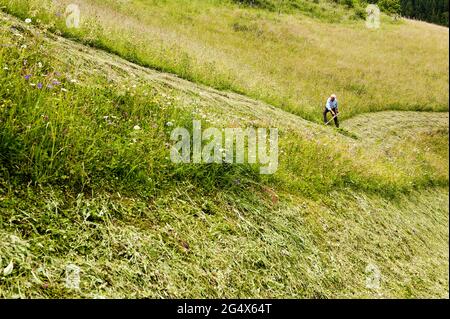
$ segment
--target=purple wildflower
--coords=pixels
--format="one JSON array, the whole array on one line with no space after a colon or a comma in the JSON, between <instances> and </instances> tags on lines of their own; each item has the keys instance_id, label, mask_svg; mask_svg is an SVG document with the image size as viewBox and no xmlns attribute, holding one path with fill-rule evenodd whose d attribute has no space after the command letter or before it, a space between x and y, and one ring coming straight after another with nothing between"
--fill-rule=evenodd
<instances>
[{"instance_id":1,"label":"purple wildflower","mask_svg":"<svg viewBox=\"0 0 450 319\"><path fill-rule=\"evenodd\" d=\"M26 74L24 78L27 80L29 80L30 79L32 75L31 74L27 74L27 76Z\"/></svg>"},{"instance_id":2,"label":"purple wildflower","mask_svg":"<svg viewBox=\"0 0 450 319\"><path fill-rule=\"evenodd\" d=\"M62 83L57 80L53 80L52 83L54 85L59 85Z\"/></svg>"},{"instance_id":3,"label":"purple wildflower","mask_svg":"<svg viewBox=\"0 0 450 319\"><path fill-rule=\"evenodd\" d=\"M38 83L37 86L38 89L42 89L43 85L42 83Z\"/></svg>"}]
</instances>

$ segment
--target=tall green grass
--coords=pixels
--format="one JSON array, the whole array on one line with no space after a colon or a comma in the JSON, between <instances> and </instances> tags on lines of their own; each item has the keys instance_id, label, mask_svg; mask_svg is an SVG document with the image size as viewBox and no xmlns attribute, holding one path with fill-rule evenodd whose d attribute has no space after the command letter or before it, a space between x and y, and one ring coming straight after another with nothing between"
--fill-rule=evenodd
<instances>
[{"instance_id":1,"label":"tall green grass","mask_svg":"<svg viewBox=\"0 0 450 319\"><path fill-rule=\"evenodd\" d=\"M11 274L0 274L0 297L43 298L151 297L155 298L214 297L291 297L308 298L357 297L440 297L448 295L448 132L432 121L424 122L440 129L404 138L415 130L393 132L400 137L398 143L387 149L367 143L365 137L351 132L326 130L310 123L308 135L280 124L280 168L274 176L263 177L258 174L258 167L246 165L175 165L169 160L170 132L175 125L189 128L198 115L182 106L176 87L158 86L142 77L133 80L128 73L121 80L110 76L92 57L97 52L68 44L68 53L61 52L57 37L2 14L0 40L4 45L0 49L0 271L13 263ZM383 275L382 289L375 291L365 288L365 266L376 263ZM81 290L65 288L65 267L72 263L81 267ZM223 106L208 99L205 114ZM202 96L190 95L194 108ZM93 43L99 38L92 36L87 42ZM286 122L293 117L286 112ZM202 126L212 125L204 119Z\"/></svg>"},{"instance_id":2,"label":"tall green grass","mask_svg":"<svg viewBox=\"0 0 450 319\"><path fill-rule=\"evenodd\" d=\"M303 10L294 10L288 14L254 9L224 2L169 0L162 5L152 1L136 1L124 3L116 1L79 0L83 27L79 29L67 29L62 15L69 1L59 0L47 5L32 1L2 0L5 9L24 19L29 16L55 32L76 38L82 42L117 54L133 62L156 69L177 74L186 79L224 90L232 90L262 100L311 120L320 121L322 108L329 94L337 92L342 108L342 117L347 118L360 113L391 110L448 111L448 45L448 29L410 21L397 22L383 15L381 30L366 29L363 20L349 20L342 14L352 12L344 7L324 3L312 15L323 12L338 19L339 23L326 16L318 19L305 16Z\"/></svg>"},{"instance_id":3,"label":"tall green grass","mask_svg":"<svg viewBox=\"0 0 450 319\"><path fill-rule=\"evenodd\" d=\"M2 48L0 55L0 63L5 66L1 71L1 151L2 173L18 179L23 183L64 185L77 192L86 189L99 188L113 191L117 189L148 195L163 187L172 187L174 181L187 179L205 187L230 185L241 174L252 180L260 180L255 167L214 165L189 165L180 168L170 162L170 130L175 126L191 128L193 119L199 116L179 107L174 97L150 88L143 82L116 82L103 76L76 70L76 66L65 63L65 56L59 57L60 52L40 36L34 35L25 28L21 33L29 36L21 37L13 36L22 27L13 25L9 32L3 35L4 42L11 44ZM263 178L266 182L277 182L280 186L305 195L323 194L332 190L350 188L389 195L429 185L445 185L449 179L444 166L430 165L437 157L445 161L447 155L428 149L428 141L418 145L420 139L416 138L416 149L411 153L408 142L399 145L399 155L391 159L374 156L378 151L358 147L349 155L348 150L354 148L348 140L325 135L313 140L280 127L280 147L283 152L280 156L280 168L275 177ZM419 162L414 159L418 152L430 155ZM446 140L445 131L428 138ZM203 126L208 127L210 123L204 122Z\"/></svg>"}]
</instances>

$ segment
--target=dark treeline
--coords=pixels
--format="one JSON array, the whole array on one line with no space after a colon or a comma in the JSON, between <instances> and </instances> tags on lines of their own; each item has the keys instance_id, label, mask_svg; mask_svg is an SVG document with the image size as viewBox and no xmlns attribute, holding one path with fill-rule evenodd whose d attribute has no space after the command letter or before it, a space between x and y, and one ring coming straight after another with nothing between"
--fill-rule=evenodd
<instances>
[{"instance_id":1,"label":"dark treeline","mask_svg":"<svg viewBox=\"0 0 450 319\"><path fill-rule=\"evenodd\" d=\"M360 0L361 6L365 3L375 3L384 11L388 13L401 15L408 18L416 19L447 26L449 25L449 4L448 0Z\"/></svg>"},{"instance_id":2,"label":"dark treeline","mask_svg":"<svg viewBox=\"0 0 450 319\"><path fill-rule=\"evenodd\" d=\"M401 14L406 17L422 20L430 22L447 26L449 25L449 4L448 0L400 0L401 6Z\"/></svg>"},{"instance_id":3,"label":"dark treeline","mask_svg":"<svg viewBox=\"0 0 450 319\"><path fill-rule=\"evenodd\" d=\"M378 5L382 11L390 14L399 15L409 18L421 20L437 24L449 26L449 4L448 0L326 0L328 1L338 3L355 9L363 14L365 6L369 3L373 3ZM318 5L322 0L233 0L232 1L249 6L267 9L275 11L276 10L282 11L287 9L302 10L311 10L312 7L304 5L310 3ZM362 18L364 14L359 15Z\"/></svg>"},{"instance_id":4,"label":"dark treeline","mask_svg":"<svg viewBox=\"0 0 450 319\"><path fill-rule=\"evenodd\" d=\"M369 3L373 3L378 5L382 11L390 14L399 15L405 17L429 22L446 26L449 27L449 4L448 0L331 0L334 2L346 5L350 7L359 8L364 7ZM317 3L320 0L310 0ZM296 0L287 0L290 1L298 1Z\"/></svg>"}]
</instances>

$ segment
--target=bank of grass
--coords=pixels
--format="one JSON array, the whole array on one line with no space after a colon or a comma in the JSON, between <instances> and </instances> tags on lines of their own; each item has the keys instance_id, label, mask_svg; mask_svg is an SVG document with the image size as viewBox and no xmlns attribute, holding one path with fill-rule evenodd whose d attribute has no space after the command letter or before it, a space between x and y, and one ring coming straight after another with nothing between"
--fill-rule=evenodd
<instances>
[{"instance_id":1,"label":"bank of grass","mask_svg":"<svg viewBox=\"0 0 450 319\"><path fill-rule=\"evenodd\" d=\"M194 1L172 0L161 3L154 1L115 1L79 0L82 22L81 29L67 29L63 15L65 8L72 1L58 0L44 4L40 1L1 0L4 9L24 19L30 17L52 30L94 46L110 51L136 63L176 74L186 79L225 90L233 90L267 102L311 120L320 121L320 111L328 94L334 92L338 94L342 108L342 117L347 118L356 114L384 110L448 111L448 28L410 21L395 21L384 15L380 30L365 29L364 20L352 18L352 9L322 1L311 6L340 20L314 14L315 18L307 16L302 8L284 13L245 7L222 1Z\"/></svg>"},{"instance_id":2,"label":"bank of grass","mask_svg":"<svg viewBox=\"0 0 450 319\"><path fill-rule=\"evenodd\" d=\"M388 157L376 146L366 147L364 136L338 134L315 125L310 125L311 138L284 126L280 127L280 168L273 177L259 176L258 167L245 165L175 165L169 160L170 132L175 125L188 128L198 115L180 106L176 89L161 88L139 80L126 82L105 77L101 66L78 64L77 47L73 46L73 58L61 56L56 39L33 27L2 14L0 64L0 269L13 265L11 272L0 275L0 297L231 297L440 297L448 295L448 148L448 132L441 128L442 123L424 122L441 129L414 139L415 149L403 139L415 130L397 132L401 138ZM65 268L69 263L81 267L80 291L65 288ZM380 290L370 290L365 286L367 264L380 268L383 280ZM210 103L205 111L221 106ZM211 124L201 117L204 128ZM293 116L286 112L286 122Z\"/></svg>"},{"instance_id":3,"label":"bank of grass","mask_svg":"<svg viewBox=\"0 0 450 319\"><path fill-rule=\"evenodd\" d=\"M280 204L262 200L257 195L244 192L237 194L225 189L214 192L214 198L186 182L153 201L101 193L74 196L55 188L21 188L10 194L4 192L2 187L0 245L2 268L12 261L15 267L10 275L1 277L0 294L3 298L219 298L338 298L448 298L448 224L447 191L436 191L416 193L390 201L351 192L334 194L329 207L304 198L280 194ZM72 263L80 267L80 290L66 288L66 267ZM365 281L374 275L369 265L377 267L381 273L380 289L368 289Z\"/></svg>"},{"instance_id":4,"label":"bank of grass","mask_svg":"<svg viewBox=\"0 0 450 319\"><path fill-rule=\"evenodd\" d=\"M82 192L92 190L124 191L130 194L155 195L157 190L170 185L171 178L186 175L193 179L206 177L204 184L227 180L227 174L233 175L234 167L217 166L216 169L201 165L184 171L176 168L169 159L171 142L169 137L173 126L188 127L192 125L192 116L175 108L170 97L165 98L146 88L139 88L132 92L127 91L119 93L120 88L109 84L100 77L95 79L97 87L86 86L77 82L50 66L52 61L30 49L2 51L1 60L8 70L2 70L2 122L0 154L2 165L2 172L18 183L51 184ZM27 43L37 49L40 43ZM24 79L30 74L29 80ZM43 67L37 67L39 62Z\"/></svg>"},{"instance_id":5,"label":"bank of grass","mask_svg":"<svg viewBox=\"0 0 450 319\"><path fill-rule=\"evenodd\" d=\"M59 54L48 44L33 36L19 39L15 46L3 48L1 60L6 69L2 69L2 136L1 153L3 172L22 183L65 185L77 191L86 189L121 190L144 195L155 194L156 190L173 185L169 183L177 177L197 180L205 187L230 184L236 175L249 174L250 178L258 180L257 167L246 166L200 165L179 167L170 162L170 131L177 126L190 128L195 115L177 106L176 100L143 84L129 84L126 88L100 76L93 75L84 83L72 78L77 71L74 66L54 63L52 56ZM283 187L292 187L293 191L311 196L342 187L349 187L359 190L381 193L387 196L416 187L421 188L431 185L445 186L448 179L445 165L438 169L433 169L428 160L417 160L418 154L428 154L431 159L437 158L439 163L446 158L441 149L429 150L426 144L416 144L417 152L411 153L407 142L398 146L400 155L390 159L374 157L376 150L353 149L351 144L326 135L315 140L307 140L300 134L280 128L280 147L284 154L280 158L279 178L263 178L266 182L278 180ZM435 139L445 139L447 134L443 131L436 134ZM203 127L211 125L203 120ZM17 31L10 31L9 37ZM403 164L408 157L408 165Z\"/></svg>"}]
</instances>

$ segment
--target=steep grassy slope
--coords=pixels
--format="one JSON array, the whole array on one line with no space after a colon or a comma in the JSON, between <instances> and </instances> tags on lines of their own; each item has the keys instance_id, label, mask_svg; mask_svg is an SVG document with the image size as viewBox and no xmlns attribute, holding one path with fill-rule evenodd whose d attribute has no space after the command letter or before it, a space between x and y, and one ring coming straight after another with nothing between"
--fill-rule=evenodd
<instances>
[{"instance_id":1,"label":"steep grassy slope","mask_svg":"<svg viewBox=\"0 0 450 319\"><path fill-rule=\"evenodd\" d=\"M261 100L314 121L322 120L318 111L323 107L325 97L333 92L339 95L344 118L361 113L384 110L448 110L448 28L410 21L392 21L390 17L383 16L381 30L366 29L363 19L352 19L353 13L341 6L333 6L324 0L311 5L313 18L307 16L307 11L301 8L286 14L243 7L225 1L183 0L156 1L78 0L82 22L80 29L66 29L64 17L66 5L73 2L68 0L42 1L1 0L8 10L22 18L31 17L44 27L81 40L85 43L109 50L139 64L174 73L184 78L221 89L230 89Z\"/></svg>"},{"instance_id":2,"label":"steep grassy slope","mask_svg":"<svg viewBox=\"0 0 450 319\"><path fill-rule=\"evenodd\" d=\"M267 104L233 93L223 92L133 64L106 52L88 48L35 28L5 14L1 14L0 93L0 268L9 269L0 276L0 296L5 297L342 297L448 297L448 113L379 113L359 116L344 122L344 129L338 131L312 123ZM175 165L169 161L170 132L174 125L189 127L193 118L202 120L204 126L271 126L280 128L280 169L270 177L258 175L257 167L246 165ZM80 290L65 288L65 270L68 263L81 267ZM376 266L381 272L380 289L366 288L367 266Z\"/></svg>"}]
</instances>

